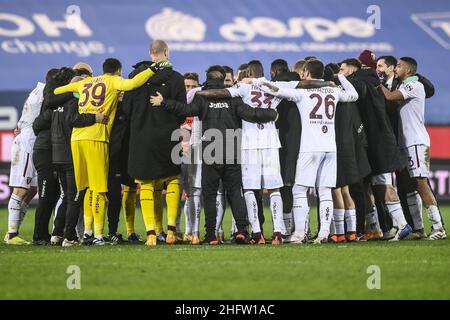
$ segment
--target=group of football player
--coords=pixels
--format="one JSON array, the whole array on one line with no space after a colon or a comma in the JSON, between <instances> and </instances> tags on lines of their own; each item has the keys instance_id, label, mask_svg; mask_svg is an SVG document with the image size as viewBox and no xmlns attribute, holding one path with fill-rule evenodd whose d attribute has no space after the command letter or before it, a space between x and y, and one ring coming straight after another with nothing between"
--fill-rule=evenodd
<instances>
[{"instance_id":1,"label":"group of football player","mask_svg":"<svg viewBox=\"0 0 450 320\"><path fill-rule=\"evenodd\" d=\"M226 241L222 224L227 204L231 207L232 221L230 242L240 244L266 244L263 228L265 218L263 201L267 192L273 226L271 245L380 240L446 239L443 219L428 180L430 164L430 140L425 127L424 113L426 99L434 95L433 83L417 72L418 64L412 57L376 56L366 49L358 57L327 65L311 55L290 66L284 59L274 60L270 67L270 80L266 79L261 61L254 60L238 66L236 74L231 67L215 65L208 68L205 81L201 84L197 73L191 72L182 75L174 70L169 58L169 47L163 40L155 40L150 48L151 61L138 62L126 80L121 78L122 66L118 59L105 59L102 75L97 76L87 63L78 63L72 68L49 69L45 84L39 82L26 100L12 147L10 185L13 189L8 208L8 232L4 239L6 243L20 245L31 243L19 237L19 229L31 200L38 193L33 240L34 245L101 245L125 242L154 246L160 243L221 244ZM146 229L146 239L142 241L134 229L137 193ZM316 197L318 233L310 222L310 203ZM121 209L125 212L126 238L117 232ZM205 237L200 239L200 219L203 202L205 216ZM432 229L426 235L422 215L424 205ZM163 227L164 198L167 210L167 229ZM108 236L104 235L105 216L108 220ZM52 212L54 212L53 229L48 232ZM180 225L184 211L185 229Z\"/></svg>"}]
</instances>

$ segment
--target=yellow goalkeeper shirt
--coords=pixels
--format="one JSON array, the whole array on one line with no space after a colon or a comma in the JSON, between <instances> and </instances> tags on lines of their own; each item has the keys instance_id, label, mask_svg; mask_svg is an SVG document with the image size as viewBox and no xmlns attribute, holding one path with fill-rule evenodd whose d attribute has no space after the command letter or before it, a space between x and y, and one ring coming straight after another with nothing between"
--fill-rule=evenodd
<instances>
[{"instance_id":1,"label":"yellow goalkeeper shirt","mask_svg":"<svg viewBox=\"0 0 450 320\"><path fill-rule=\"evenodd\" d=\"M154 74L151 69L146 69L131 79L124 79L117 75L105 74L100 76L87 78L81 81L69 84L55 89L54 94L60 94L68 92L78 92L80 96L79 99L79 112L82 114L96 114L99 108L104 108L103 114L107 115L109 118L108 124L97 123L87 127L77 128L73 128L71 140L74 141L81 140L85 140L109 142L109 139L115 116L117 107L118 99L120 91L128 91L133 90L143 85Z\"/></svg>"}]
</instances>

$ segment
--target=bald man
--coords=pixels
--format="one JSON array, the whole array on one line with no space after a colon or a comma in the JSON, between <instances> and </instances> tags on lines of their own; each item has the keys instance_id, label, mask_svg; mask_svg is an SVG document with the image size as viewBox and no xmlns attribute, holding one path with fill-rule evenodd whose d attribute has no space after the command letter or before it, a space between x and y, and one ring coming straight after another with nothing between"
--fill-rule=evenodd
<instances>
[{"instance_id":1,"label":"bald man","mask_svg":"<svg viewBox=\"0 0 450 320\"><path fill-rule=\"evenodd\" d=\"M171 156L178 143L178 139L172 141L172 133L179 128L185 119L152 107L149 100L150 96L155 96L157 91L161 93L165 99L178 101L186 103L186 94L183 76L171 68L166 68L158 73L154 79L150 79L146 84L133 92L126 93L123 101L125 114L130 118L130 145L128 167L128 172L141 186L141 206L147 233L147 240L146 245L152 246L157 244L157 235L161 232L162 190L167 189L166 197L168 217L168 232L165 243L172 244L177 243L176 230L176 224L180 199L180 191L178 177L181 171L179 165L174 163ZM169 60L169 48L163 40L155 40L151 45L149 53L153 62L160 62Z\"/></svg>"}]
</instances>

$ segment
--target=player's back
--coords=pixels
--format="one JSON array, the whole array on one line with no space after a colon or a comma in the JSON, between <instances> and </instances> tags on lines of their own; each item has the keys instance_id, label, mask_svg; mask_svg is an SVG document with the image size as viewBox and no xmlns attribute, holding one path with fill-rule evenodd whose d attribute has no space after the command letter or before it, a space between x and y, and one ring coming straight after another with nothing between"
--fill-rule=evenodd
<instances>
[{"instance_id":1,"label":"player's back","mask_svg":"<svg viewBox=\"0 0 450 320\"><path fill-rule=\"evenodd\" d=\"M82 81L78 106L80 114L95 114L100 108L104 109L103 114L107 115L109 118L108 124L95 123L94 125L86 127L73 129L72 137L72 141L79 140L89 140L109 142L109 139L118 103L119 91L115 88L114 81L120 76L114 75L104 74L100 76L88 78Z\"/></svg>"},{"instance_id":2,"label":"player's back","mask_svg":"<svg viewBox=\"0 0 450 320\"><path fill-rule=\"evenodd\" d=\"M336 152L335 131L335 119L336 107L339 100L339 91L342 89L331 87L321 87L323 88L305 89L301 89L302 99L297 104L301 116L302 128L300 152Z\"/></svg>"},{"instance_id":3,"label":"player's back","mask_svg":"<svg viewBox=\"0 0 450 320\"><path fill-rule=\"evenodd\" d=\"M241 149L253 149L276 148L280 148L281 146L274 122L263 123L253 123L242 120L242 127L243 131ZM239 84L236 86L228 89L233 97L242 97L243 102L254 108L261 108L265 109L272 108L276 108L279 103L282 99L275 96L262 90L257 86L250 84Z\"/></svg>"}]
</instances>

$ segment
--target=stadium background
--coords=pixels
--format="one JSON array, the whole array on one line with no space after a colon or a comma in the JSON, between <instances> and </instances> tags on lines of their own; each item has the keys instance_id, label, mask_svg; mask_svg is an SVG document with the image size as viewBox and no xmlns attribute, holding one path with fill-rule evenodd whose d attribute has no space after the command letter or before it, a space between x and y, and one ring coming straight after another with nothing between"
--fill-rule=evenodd
<instances>
[{"instance_id":1,"label":"stadium background","mask_svg":"<svg viewBox=\"0 0 450 320\"><path fill-rule=\"evenodd\" d=\"M378 56L388 54L398 57L407 55L415 57L419 64L419 72L427 76L435 85L436 95L426 102L426 120L432 143L431 152L432 162L431 183L441 202L450 200L450 0L377 1L377 7L371 7L372 0L300 0L285 0L282 5L271 0L232 0L212 1L203 0L165 1L132 0L125 2L100 0L92 1L21 0L9 1L0 0L0 143L0 205L4 205L10 196L9 179L10 144L13 138L12 132L18 120L25 98L38 81L43 81L46 71L52 67L71 66L80 60L90 63L98 75L104 59L112 56L121 60L124 67L123 74L127 75L135 62L148 59L148 48L152 39L159 38L167 40L171 49L171 58L176 70L181 72L196 71L203 77L204 70L211 64L231 65L235 70L239 64L259 58L266 68L266 78L271 60L284 57L290 64L307 55L314 55L326 62L337 62L349 57L356 57L363 49L371 49Z\"/></svg>"}]
</instances>

